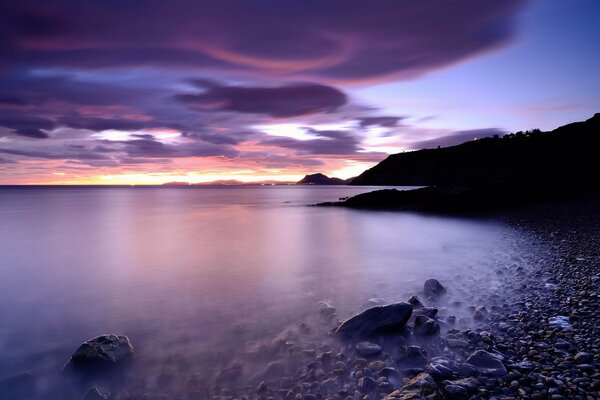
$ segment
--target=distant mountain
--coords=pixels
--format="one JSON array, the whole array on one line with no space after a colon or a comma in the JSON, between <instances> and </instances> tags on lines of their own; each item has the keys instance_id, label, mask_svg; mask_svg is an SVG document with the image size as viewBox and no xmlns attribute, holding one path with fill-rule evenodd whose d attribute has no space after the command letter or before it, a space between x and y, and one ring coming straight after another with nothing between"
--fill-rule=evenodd
<instances>
[{"instance_id":1,"label":"distant mountain","mask_svg":"<svg viewBox=\"0 0 600 400\"><path fill-rule=\"evenodd\" d=\"M598 156L600 148L600 114L596 114L589 120L565 125L547 133L537 130L506 135L502 137L481 139L456 146L431 150L423 150L392 155L353 180L351 185L415 185L428 187L414 190L402 191L390 189L361 194L340 202L324 203L320 205L375 209L415 210L432 212L465 213L490 211L528 203L600 194L600 177L598 173Z\"/></svg>"},{"instance_id":2,"label":"distant mountain","mask_svg":"<svg viewBox=\"0 0 600 400\"><path fill-rule=\"evenodd\" d=\"M317 174L307 175L302 179L295 184L300 185L348 185L347 181L339 178L331 177L331 178L321 173L315 173Z\"/></svg>"},{"instance_id":3,"label":"distant mountain","mask_svg":"<svg viewBox=\"0 0 600 400\"><path fill-rule=\"evenodd\" d=\"M267 186L278 185L292 185L293 182L278 181L272 180L257 181L251 182L246 182L233 179L227 180L217 180L213 181L196 183L182 182L168 182L161 185L164 186L227 186L262 186L269 185Z\"/></svg>"},{"instance_id":4,"label":"distant mountain","mask_svg":"<svg viewBox=\"0 0 600 400\"><path fill-rule=\"evenodd\" d=\"M501 137L485 138L468 142L455 146L436 149L428 149L391 155L374 167L364 172L352 181L351 185L373 185L464 186L498 183L525 183L530 181L543 182L550 184L578 181L589 184L598 183L598 156L600 148L600 113L586 121L569 124L546 133L536 130L511 134Z\"/></svg>"}]
</instances>

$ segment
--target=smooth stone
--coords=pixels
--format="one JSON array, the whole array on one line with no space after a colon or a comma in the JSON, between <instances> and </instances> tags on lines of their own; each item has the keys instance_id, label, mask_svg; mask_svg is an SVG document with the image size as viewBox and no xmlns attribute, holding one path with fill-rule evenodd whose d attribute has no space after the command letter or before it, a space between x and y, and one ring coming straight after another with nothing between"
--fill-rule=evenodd
<instances>
[{"instance_id":1,"label":"smooth stone","mask_svg":"<svg viewBox=\"0 0 600 400\"><path fill-rule=\"evenodd\" d=\"M357 343L355 347L358 353L363 356L372 356L378 354L383 350L382 346L378 345L378 344L366 341L361 342Z\"/></svg>"},{"instance_id":2,"label":"smooth stone","mask_svg":"<svg viewBox=\"0 0 600 400\"><path fill-rule=\"evenodd\" d=\"M336 329L335 333L347 338L367 338L376 334L380 334L396 331L404 327L412 315L413 307L407 303L397 303L389 305L373 307L345 321Z\"/></svg>"},{"instance_id":3,"label":"smooth stone","mask_svg":"<svg viewBox=\"0 0 600 400\"><path fill-rule=\"evenodd\" d=\"M577 363L579 363L583 364L590 363L592 362L594 358L593 354L585 352L580 352L576 354L574 358Z\"/></svg>"},{"instance_id":4,"label":"smooth stone","mask_svg":"<svg viewBox=\"0 0 600 400\"><path fill-rule=\"evenodd\" d=\"M64 369L69 368L79 370L87 370L99 368L114 367L128 359L133 353L133 348L127 336L111 335L102 335L89 340L83 343L73 354Z\"/></svg>"},{"instance_id":5,"label":"smooth stone","mask_svg":"<svg viewBox=\"0 0 600 400\"><path fill-rule=\"evenodd\" d=\"M424 292L426 296L432 297L436 297L444 294L446 291L445 287L437 280L435 279L429 279L425 281L424 286Z\"/></svg>"},{"instance_id":6,"label":"smooth stone","mask_svg":"<svg viewBox=\"0 0 600 400\"><path fill-rule=\"evenodd\" d=\"M452 377L453 372L451 368L451 363L449 358L442 356L437 357L433 357L430 362L425 368L425 372L437 379L447 379Z\"/></svg>"},{"instance_id":7,"label":"smooth stone","mask_svg":"<svg viewBox=\"0 0 600 400\"><path fill-rule=\"evenodd\" d=\"M476 368L481 372L487 375L495 377L503 377L507 375L507 371L504 365L500 359L496 356L484 350L479 350L467 357L466 363L472 365Z\"/></svg>"}]
</instances>

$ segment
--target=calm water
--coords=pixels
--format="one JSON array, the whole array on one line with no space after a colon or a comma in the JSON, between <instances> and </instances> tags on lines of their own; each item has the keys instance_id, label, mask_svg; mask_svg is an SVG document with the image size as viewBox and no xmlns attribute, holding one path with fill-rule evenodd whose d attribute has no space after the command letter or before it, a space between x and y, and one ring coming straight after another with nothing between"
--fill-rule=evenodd
<instances>
[{"instance_id":1,"label":"calm water","mask_svg":"<svg viewBox=\"0 0 600 400\"><path fill-rule=\"evenodd\" d=\"M522 239L515 232L495 222L401 213L360 211L304 206L374 189L370 188L340 187L205 187L201 188L50 188L0 189L0 373L0 377L27 369L43 376L57 372L73 350L86 339L108 332L129 335L140 358L157 362L175 356L189 355L210 368L209 354L231 352L311 317L317 302L324 300L335 306L341 319L364 308L368 299L379 296L387 301L405 300L410 293L418 294L424 280L435 276L447 286L452 296L475 304L503 285L496 271L519 262Z\"/></svg>"}]
</instances>

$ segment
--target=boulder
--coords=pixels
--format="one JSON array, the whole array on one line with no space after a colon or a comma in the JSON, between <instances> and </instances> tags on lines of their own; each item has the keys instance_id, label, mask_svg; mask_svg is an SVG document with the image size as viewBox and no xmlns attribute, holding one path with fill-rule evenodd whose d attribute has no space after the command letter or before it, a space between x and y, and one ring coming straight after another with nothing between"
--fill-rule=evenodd
<instances>
[{"instance_id":1,"label":"boulder","mask_svg":"<svg viewBox=\"0 0 600 400\"><path fill-rule=\"evenodd\" d=\"M362 341L364 342L360 342L355 346L357 351L360 355L368 357L369 356L373 356L380 353L382 350L382 346L378 345L378 344L366 341Z\"/></svg>"},{"instance_id":2,"label":"boulder","mask_svg":"<svg viewBox=\"0 0 600 400\"><path fill-rule=\"evenodd\" d=\"M105 400L109 399L111 394L109 390L101 386L94 386L87 391L82 400Z\"/></svg>"},{"instance_id":3,"label":"boulder","mask_svg":"<svg viewBox=\"0 0 600 400\"><path fill-rule=\"evenodd\" d=\"M0 380L0 399L23 400L28 400L34 397L36 381L33 375L27 372L25 372L12 375Z\"/></svg>"},{"instance_id":4,"label":"boulder","mask_svg":"<svg viewBox=\"0 0 600 400\"><path fill-rule=\"evenodd\" d=\"M440 332L440 327L437 321L424 315L420 315L415 318L414 327L414 334L421 336L428 336L436 334Z\"/></svg>"},{"instance_id":5,"label":"boulder","mask_svg":"<svg viewBox=\"0 0 600 400\"><path fill-rule=\"evenodd\" d=\"M389 394L384 400L437 400L441 399L437 385L432 377L426 373L421 373L411 380L401 388Z\"/></svg>"},{"instance_id":6,"label":"boulder","mask_svg":"<svg viewBox=\"0 0 600 400\"><path fill-rule=\"evenodd\" d=\"M355 316L345 321L336 329L335 333L347 338L367 338L377 334L383 334L399 330L404 327L412 315L413 307L407 303L396 303L388 305L372 307Z\"/></svg>"},{"instance_id":7,"label":"boulder","mask_svg":"<svg viewBox=\"0 0 600 400\"><path fill-rule=\"evenodd\" d=\"M425 371L436 379L447 379L451 377L453 373L451 366L451 362L449 358L444 356L439 356L437 357L433 357L430 362L425 368Z\"/></svg>"},{"instance_id":8,"label":"boulder","mask_svg":"<svg viewBox=\"0 0 600 400\"><path fill-rule=\"evenodd\" d=\"M438 280L434 279L429 279L425 281L424 286L424 292L426 296L433 297L437 297L446 293L446 289L445 288Z\"/></svg>"},{"instance_id":9,"label":"boulder","mask_svg":"<svg viewBox=\"0 0 600 400\"><path fill-rule=\"evenodd\" d=\"M73 353L70 359L65 366L65 369L69 369L81 371L87 371L99 369L110 368L117 366L129 359L133 353L133 348L127 336L120 336L109 334L99 336L85 342Z\"/></svg>"},{"instance_id":10,"label":"boulder","mask_svg":"<svg viewBox=\"0 0 600 400\"><path fill-rule=\"evenodd\" d=\"M492 354L484 350L478 350L469 356L465 362L471 365L477 369L481 373L493 377L501 378L507 375L507 371L504 365L498 356Z\"/></svg>"},{"instance_id":11,"label":"boulder","mask_svg":"<svg viewBox=\"0 0 600 400\"><path fill-rule=\"evenodd\" d=\"M397 361L400 364L405 367L416 368L425 366L427 363L427 355L425 351L421 347L417 346L402 346L399 350Z\"/></svg>"}]
</instances>

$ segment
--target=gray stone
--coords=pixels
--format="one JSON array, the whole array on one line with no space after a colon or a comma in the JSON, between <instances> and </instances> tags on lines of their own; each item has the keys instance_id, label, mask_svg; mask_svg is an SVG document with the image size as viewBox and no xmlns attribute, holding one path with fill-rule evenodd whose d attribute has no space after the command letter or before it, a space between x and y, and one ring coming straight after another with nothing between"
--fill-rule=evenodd
<instances>
[{"instance_id":1,"label":"gray stone","mask_svg":"<svg viewBox=\"0 0 600 400\"><path fill-rule=\"evenodd\" d=\"M101 335L85 342L75 351L66 365L64 369L68 368L80 370L86 370L98 368L113 367L127 360L133 353L133 347L126 336L111 335Z\"/></svg>"},{"instance_id":2,"label":"gray stone","mask_svg":"<svg viewBox=\"0 0 600 400\"><path fill-rule=\"evenodd\" d=\"M435 297L437 297L446 293L446 289L445 288L438 280L434 279L429 279L425 281L424 286L424 292L426 296Z\"/></svg>"},{"instance_id":3,"label":"gray stone","mask_svg":"<svg viewBox=\"0 0 600 400\"><path fill-rule=\"evenodd\" d=\"M358 353L363 356L372 356L378 354L382 351L382 346L378 345L378 344L366 341L362 341L364 342L360 342L355 346Z\"/></svg>"},{"instance_id":4,"label":"gray stone","mask_svg":"<svg viewBox=\"0 0 600 400\"><path fill-rule=\"evenodd\" d=\"M421 315L420 315L415 318L414 329L414 334L421 336L427 336L436 334L440 332L440 327L437 321L431 318Z\"/></svg>"},{"instance_id":5,"label":"gray stone","mask_svg":"<svg viewBox=\"0 0 600 400\"><path fill-rule=\"evenodd\" d=\"M473 366L479 371L484 374L494 377L503 377L507 375L507 371L504 365L498 356L493 355L485 350L479 350L467 357L466 363L467 363Z\"/></svg>"},{"instance_id":6,"label":"gray stone","mask_svg":"<svg viewBox=\"0 0 600 400\"><path fill-rule=\"evenodd\" d=\"M412 315L413 307L407 303L396 303L390 305L373 307L345 321L337 328L336 333L346 338L367 338L377 334L396 331L404 327Z\"/></svg>"},{"instance_id":7,"label":"gray stone","mask_svg":"<svg viewBox=\"0 0 600 400\"><path fill-rule=\"evenodd\" d=\"M397 361L400 364L405 367L424 367L427 363L427 355L425 351L421 347L417 346L402 346L399 350Z\"/></svg>"}]
</instances>

